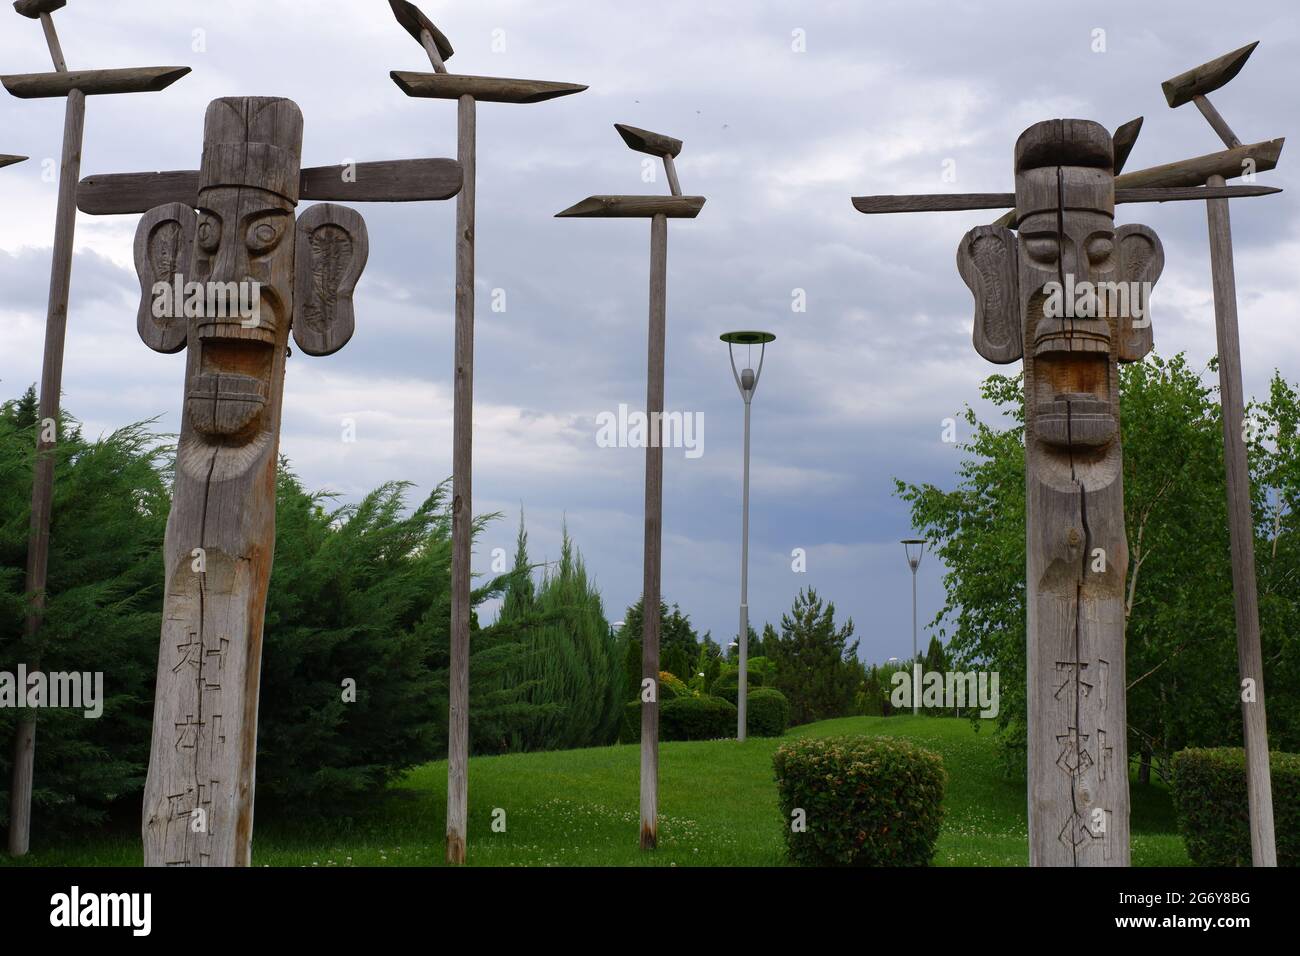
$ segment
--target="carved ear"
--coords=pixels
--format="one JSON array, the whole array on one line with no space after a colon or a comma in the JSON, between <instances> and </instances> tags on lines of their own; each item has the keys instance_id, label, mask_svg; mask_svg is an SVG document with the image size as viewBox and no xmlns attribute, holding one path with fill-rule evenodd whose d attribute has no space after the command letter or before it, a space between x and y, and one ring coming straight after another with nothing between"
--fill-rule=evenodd
<instances>
[{"instance_id":1,"label":"carved ear","mask_svg":"<svg viewBox=\"0 0 1300 956\"><path fill-rule=\"evenodd\" d=\"M166 297L154 295L154 286L160 282L174 291L176 275L180 273L182 290L190 269L197 218L196 212L185 203L171 203L153 208L141 218L135 237L134 258L141 287L141 302L137 316L137 329L142 340L152 349L168 354L180 351L186 346L188 329L182 301L175 301L171 292Z\"/></svg>"},{"instance_id":2,"label":"carved ear","mask_svg":"<svg viewBox=\"0 0 1300 956\"><path fill-rule=\"evenodd\" d=\"M1135 319L1131 293L1129 313L1119 316L1120 361L1130 362L1142 359L1153 348L1153 333L1150 310L1149 291L1161 275L1164 264L1163 247L1157 234L1148 226L1137 224L1127 224L1115 229L1116 252L1119 257L1119 272L1122 282L1139 284L1133 288L1141 289L1140 298L1143 314Z\"/></svg>"},{"instance_id":3,"label":"carved ear","mask_svg":"<svg viewBox=\"0 0 1300 956\"><path fill-rule=\"evenodd\" d=\"M1013 231L1005 227L988 225L972 228L961 240L957 254L958 270L973 294L975 301L973 339L976 350L988 361L1000 364L1015 362L1023 357L1023 332L1018 290L1018 262L1017 239Z\"/></svg>"},{"instance_id":4,"label":"carved ear","mask_svg":"<svg viewBox=\"0 0 1300 956\"><path fill-rule=\"evenodd\" d=\"M296 228L294 309L292 328L294 339L304 353L321 356L332 354L347 344L354 330L353 292L368 259L368 234L362 216L350 208L323 202L311 207L299 217Z\"/></svg>"}]
</instances>

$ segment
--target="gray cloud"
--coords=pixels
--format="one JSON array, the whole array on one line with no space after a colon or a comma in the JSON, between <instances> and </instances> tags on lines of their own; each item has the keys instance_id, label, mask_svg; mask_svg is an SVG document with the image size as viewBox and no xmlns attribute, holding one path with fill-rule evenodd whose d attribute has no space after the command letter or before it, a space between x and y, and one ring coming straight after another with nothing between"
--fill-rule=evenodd
<instances>
[{"instance_id":1,"label":"gray cloud","mask_svg":"<svg viewBox=\"0 0 1300 956\"><path fill-rule=\"evenodd\" d=\"M481 543L475 566L486 571L493 547L511 548L517 507L526 507L537 558L553 557L566 519L617 618L640 591L642 453L596 447L596 414L644 402L648 230L643 222L555 221L554 213L590 193L660 191L610 127L621 120L684 138L678 165L684 188L710 200L698 221L670 224L667 405L705 415L705 456L666 455L664 593L720 638L734 632L738 573L741 408L717 334L731 327L769 327L778 334L755 406L752 620L777 620L800 586L815 584L857 621L865 656L879 660L911 647L906 567L896 540L910 532L906 510L892 495L893 476L950 484L958 453L940 441L941 421L977 399L978 382L994 370L970 348L971 302L952 261L961 233L991 216L968 213L863 218L847 200L862 193L1011 190L1011 145L1030 122L1069 114L1116 125L1141 113L1147 120L1130 169L1212 151L1220 144L1193 108L1167 109L1159 81L1257 37L1265 41L1240 76L1213 99L1246 142L1286 135L1298 114L1291 80L1300 44L1291 3L1254 3L1246 19L1204 0L1173 5L907 2L715 3L670 0L654 8L608 2L489 2L424 4L457 46L453 71L588 82L588 93L527 108L487 104L479 108L476 510L508 512ZM454 106L404 98L387 77L389 69L427 69L422 53L376 2L178 2L71 6L57 16L71 67L190 63L196 71L165 94L93 98L88 105L84 173L196 166L204 105L216 95L284 94L303 106L307 164L454 153ZM282 446L309 484L354 496L386 478L412 478L423 492L449 474L453 203L364 207L372 238L371 263L358 292L358 333L347 349L324 360L295 355L290 365ZM67 406L98 430L159 414L174 429L183 360L151 353L135 339L130 219L81 220L65 383ZM37 378L55 190L41 179L41 159L59 155L61 104L3 99L1 151L29 153L35 161L0 173L0 308L11 323L0 378L11 392ZM1274 366L1295 379L1300 349L1293 336L1299 243L1291 171L1284 165L1261 179L1288 192L1233 204L1248 393L1259 392ZM1144 221L1161 232L1169 263L1154 300L1157 348L1205 361L1214 346L1203 208L1173 204L1121 208L1121 221ZM39 28L10 16L0 30L4 72L48 70ZM927 563L920 578L923 606L938 607L940 567ZM808 574L790 572L790 550L808 549ZM342 418L357 421L357 444L340 442ZM808 312L790 311L793 289L807 290ZM793 30L806 31L807 53L791 52ZM1106 30L1107 52L1092 53L1093 30ZM491 312L492 290L505 290L507 311ZM192 51L194 30L205 30L206 53ZM945 160L955 162L956 183L941 180ZM493 30L504 30L505 51L492 52Z\"/></svg>"}]
</instances>

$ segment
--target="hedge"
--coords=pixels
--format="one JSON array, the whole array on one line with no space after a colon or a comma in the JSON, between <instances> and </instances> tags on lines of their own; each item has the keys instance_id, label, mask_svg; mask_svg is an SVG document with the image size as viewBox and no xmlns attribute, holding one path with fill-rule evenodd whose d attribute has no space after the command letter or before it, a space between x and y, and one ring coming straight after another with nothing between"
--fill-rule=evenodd
<instances>
[{"instance_id":1,"label":"hedge","mask_svg":"<svg viewBox=\"0 0 1300 956\"><path fill-rule=\"evenodd\" d=\"M738 686L739 668L734 666L722 671L709 690L712 695L726 700L735 705L738 699ZM764 678L761 672L751 668L747 668L747 690L752 691L764 684Z\"/></svg>"},{"instance_id":2,"label":"hedge","mask_svg":"<svg viewBox=\"0 0 1300 956\"><path fill-rule=\"evenodd\" d=\"M789 725L791 712L790 704L784 694L775 688L759 687L747 692L747 729L750 736L763 737L778 737L784 734Z\"/></svg>"},{"instance_id":3,"label":"hedge","mask_svg":"<svg viewBox=\"0 0 1300 956\"><path fill-rule=\"evenodd\" d=\"M930 863L942 821L942 802L947 775L939 755L900 738L845 736L797 739L776 749L773 759L788 857L795 864L814 866L922 866Z\"/></svg>"},{"instance_id":4,"label":"hedge","mask_svg":"<svg viewBox=\"0 0 1300 956\"><path fill-rule=\"evenodd\" d=\"M681 697L660 701L660 741L708 740L734 737L737 725L737 708L728 701L713 697ZM640 699L626 703L619 738L624 743L640 741L641 704Z\"/></svg>"},{"instance_id":5,"label":"hedge","mask_svg":"<svg viewBox=\"0 0 1300 956\"><path fill-rule=\"evenodd\" d=\"M728 701L715 697L690 697L663 702L660 709L660 740L708 740L735 737L737 725L737 708Z\"/></svg>"},{"instance_id":6,"label":"hedge","mask_svg":"<svg viewBox=\"0 0 1300 956\"><path fill-rule=\"evenodd\" d=\"M1184 749L1173 756L1173 795L1178 825L1190 858L1196 865L1220 867L1252 865L1244 750L1240 748ZM1283 866L1300 866L1300 753L1270 752L1270 764L1278 865Z\"/></svg>"}]
</instances>

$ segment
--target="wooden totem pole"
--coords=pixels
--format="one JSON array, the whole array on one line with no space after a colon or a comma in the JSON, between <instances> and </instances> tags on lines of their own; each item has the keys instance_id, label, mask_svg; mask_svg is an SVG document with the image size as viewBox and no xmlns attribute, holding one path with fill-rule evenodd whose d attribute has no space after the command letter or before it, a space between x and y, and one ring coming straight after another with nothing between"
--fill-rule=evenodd
<instances>
[{"instance_id":1,"label":"wooden totem pole","mask_svg":"<svg viewBox=\"0 0 1300 956\"><path fill-rule=\"evenodd\" d=\"M166 581L150 761L145 791L142 831L146 866L247 866L251 856L258 705L265 602L275 546L275 485L285 367L290 329L298 348L310 355L329 355L343 347L354 332L353 292L367 260L368 237L360 214L332 203L313 205L294 220L298 201L311 195L392 201L453 196L460 185L459 167L447 159L303 170L300 165L303 119L295 102L268 96L215 99L207 109L200 171L118 175L87 179L81 186L82 208L94 212L133 212L148 207L136 231L135 260L143 292L136 327L147 346L166 354L188 349L181 428L165 547Z\"/></svg>"},{"instance_id":2,"label":"wooden totem pole","mask_svg":"<svg viewBox=\"0 0 1300 956\"><path fill-rule=\"evenodd\" d=\"M1026 471L1026 572L1030 865L1124 866L1130 861L1124 627L1128 553L1124 524L1117 363L1140 360L1152 347L1149 293L1164 265L1159 238L1145 225L1113 225L1116 203L1259 196L1279 191L1259 186L1193 186L1214 172L1240 176L1237 155L1213 154L1119 176L1142 121L1127 122L1113 138L1095 122L1064 119L1037 123L1020 135L1014 154L1016 193L858 197L852 202L863 213L1015 207L995 225L972 228L959 245L956 265L975 297L974 345L981 356L996 363L1024 362Z\"/></svg>"},{"instance_id":3,"label":"wooden totem pole","mask_svg":"<svg viewBox=\"0 0 1300 956\"><path fill-rule=\"evenodd\" d=\"M531 104L584 91L585 85L545 81L449 74L444 63L454 54L448 39L415 5L405 0L388 0L398 22L423 47L435 72L429 73L391 71L392 80L409 97L456 100L458 107L458 158L464 170L464 185L457 199L455 341L454 366L452 532L453 542L451 595L448 784L446 856L449 863L465 862L468 812L467 771L468 756L469 642L471 602L472 494L472 415L473 405L476 161L476 103L480 101L519 104Z\"/></svg>"},{"instance_id":4,"label":"wooden totem pole","mask_svg":"<svg viewBox=\"0 0 1300 956\"><path fill-rule=\"evenodd\" d=\"M640 771L640 846L644 851L657 848L660 625L663 457L661 444L665 369L667 218L695 219L706 201L702 196L682 196L674 162L683 145L681 140L622 124L614 125L630 149L662 158L672 195L593 195L556 215L560 217L597 218L647 218L651 219L649 322L646 414L650 424L646 456L644 553Z\"/></svg>"},{"instance_id":5,"label":"wooden totem pole","mask_svg":"<svg viewBox=\"0 0 1300 956\"><path fill-rule=\"evenodd\" d=\"M0 81L11 94L20 98L64 97L66 104L54 241L39 402L37 452L32 493L25 590L28 602L23 639L35 641L44 611L54 473L54 449L57 433L76 213L75 194L80 171L86 95L161 91L191 71L186 67L162 67L68 71L51 14L66 5L66 0L18 0L12 5L20 15L40 21L56 72L2 76ZM25 855L29 847L31 798L35 743L35 718L27 715L19 722L14 740L8 848L11 856ZM28 663L32 670L40 669L38 659Z\"/></svg>"}]
</instances>

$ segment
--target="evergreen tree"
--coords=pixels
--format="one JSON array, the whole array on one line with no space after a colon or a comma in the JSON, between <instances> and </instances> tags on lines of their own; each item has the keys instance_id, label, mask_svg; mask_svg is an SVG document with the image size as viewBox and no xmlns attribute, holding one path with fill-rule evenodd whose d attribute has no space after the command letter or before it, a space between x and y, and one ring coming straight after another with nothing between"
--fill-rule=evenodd
<instances>
[{"instance_id":1,"label":"evergreen tree","mask_svg":"<svg viewBox=\"0 0 1300 956\"><path fill-rule=\"evenodd\" d=\"M791 705L792 723L797 724L852 714L855 704L855 695L862 680L863 670L857 659L858 640L848 643L854 629L851 618L839 628L834 621L834 603L824 604L813 588L799 592L789 613L782 616L781 632L766 653L776 666L776 685L787 697Z\"/></svg>"}]
</instances>

